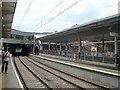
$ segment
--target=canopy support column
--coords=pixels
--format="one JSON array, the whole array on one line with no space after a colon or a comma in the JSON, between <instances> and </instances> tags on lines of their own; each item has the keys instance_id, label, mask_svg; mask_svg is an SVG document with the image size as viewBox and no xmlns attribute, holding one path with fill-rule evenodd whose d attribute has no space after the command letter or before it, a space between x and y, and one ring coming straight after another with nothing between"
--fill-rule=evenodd
<instances>
[{"instance_id":1,"label":"canopy support column","mask_svg":"<svg viewBox=\"0 0 120 90\"><path fill-rule=\"evenodd\" d=\"M119 64L120 61L118 61L118 46L117 37L115 35L114 40L115 43L114 44L115 52L114 50L115 56L115 63L116 65Z\"/></svg>"}]
</instances>

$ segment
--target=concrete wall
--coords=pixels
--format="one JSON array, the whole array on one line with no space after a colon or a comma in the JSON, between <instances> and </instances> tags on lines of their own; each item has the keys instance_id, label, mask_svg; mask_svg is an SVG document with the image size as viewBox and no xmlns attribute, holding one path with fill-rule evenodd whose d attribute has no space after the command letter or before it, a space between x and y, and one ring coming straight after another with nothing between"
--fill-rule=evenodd
<instances>
[{"instance_id":1,"label":"concrete wall","mask_svg":"<svg viewBox=\"0 0 120 90\"><path fill-rule=\"evenodd\" d=\"M1 45L2 45L1 41L2 35L2 1L0 0L0 61L1 61L1 50L2 46ZM0 63L1 63L1 62L0 62Z\"/></svg>"},{"instance_id":2,"label":"concrete wall","mask_svg":"<svg viewBox=\"0 0 120 90\"><path fill-rule=\"evenodd\" d=\"M2 37L2 1L0 0L0 40Z\"/></svg>"}]
</instances>

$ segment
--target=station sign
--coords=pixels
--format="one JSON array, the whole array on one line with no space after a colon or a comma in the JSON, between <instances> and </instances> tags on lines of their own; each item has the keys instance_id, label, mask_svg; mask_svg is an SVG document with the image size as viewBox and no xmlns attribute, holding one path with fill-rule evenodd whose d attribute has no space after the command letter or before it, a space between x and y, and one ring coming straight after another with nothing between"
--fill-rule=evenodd
<instances>
[{"instance_id":1,"label":"station sign","mask_svg":"<svg viewBox=\"0 0 120 90\"><path fill-rule=\"evenodd\" d=\"M93 46L91 48L91 55L93 56L97 56L97 47Z\"/></svg>"}]
</instances>

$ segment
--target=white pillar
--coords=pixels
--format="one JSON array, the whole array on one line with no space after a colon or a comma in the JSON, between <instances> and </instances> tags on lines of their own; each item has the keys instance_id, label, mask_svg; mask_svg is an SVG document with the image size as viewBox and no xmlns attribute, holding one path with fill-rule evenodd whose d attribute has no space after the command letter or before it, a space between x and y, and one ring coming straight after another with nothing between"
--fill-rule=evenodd
<instances>
[{"instance_id":1,"label":"white pillar","mask_svg":"<svg viewBox=\"0 0 120 90\"><path fill-rule=\"evenodd\" d=\"M0 38L2 38L2 1L0 0Z\"/></svg>"},{"instance_id":2,"label":"white pillar","mask_svg":"<svg viewBox=\"0 0 120 90\"><path fill-rule=\"evenodd\" d=\"M33 54L35 54L35 38L34 36L33 43ZM25 35L24 37L26 38Z\"/></svg>"},{"instance_id":3,"label":"white pillar","mask_svg":"<svg viewBox=\"0 0 120 90\"><path fill-rule=\"evenodd\" d=\"M115 52L114 50L115 56L115 63L116 65L119 64L119 61L116 60L118 60L117 57L118 59L117 53L118 55L118 48L117 37L115 36L114 41L115 43L114 44Z\"/></svg>"},{"instance_id":4,"label":"white pillar","mask_svg":"<svg viewBox=\"0 0 120 90\"><path fill-rule=\"evenodd\" d=\"M104 34L102 37L102 53L104 53Z\"/></svg>"},{"instance_id":5,"label":"white pillar","mask_svg":"<svg viewBox=\"0 0 120 90\"><path fill-rule=\"evenodd\" d=\"M1 38L0 47L1 50L3 46L3 38Z\"/></svg>"},{"instance_id":6,"label":"white pillar","mask_svg":"<svg viewBox=\"0 0 120 90\"><path fill-rule=\"evenodd\" d=\"M81 40L79 36L78 39L78 52L81 52Z\"/></svg>"},{"instance_id":7,"label":"white pillar","mask_svg":"<svg viewBox=\"0 0 120 90\"><path fill-rule=\"evenodd\" d=\"M62 55L62 42L60 42L60 55Z\"/></svg>"},{"instance_id":8,"label":"white pillar","mask_svg":"<svg viewBox=\"0 0 120 90\"><path fill-rule=\"evenodd\" d=\"M68 50L67 41L65 44L65 50L67 51Z\"/></svg>"},{"instance_id":9,"label":"white pillar","mask_svg":"<svg viewBox=\"0 0 120 90\"><path fill-rule=\"evenodd\" d=\"M55 45L56 51L58 50L57 45L57 43L55 44L56 46Z\"/></svg>"},{"instance_id":10,"label":"white pillar","mask_svg":"<svg viewBox=\"0 0 120 90\"><path fill-rule=\"evenodd\" d=\"M62 43L60 41L60 51L62 51Z\"/></svg>"},{"instance_id":11,"label":"white pillar","mask_svg":"<svg viewBox=\"0 0 120 90\"><path fill-rule=\"evenodd\" d=\"M51 50L50 46L50 42L49 41L48 50Z\"/></svg>"},{"instance_id":12,"label":"white pillar","mask_svg":"<svg viewBox=\"0 0 120 90\"><path fill-rule=\"evenodd\" d=\"M43 50L43 44L41 42L40 49L41 50Z\"/></svg>"},{"instance_id":13,"label":"white pillar","mask_svg":"<svg viewBox=\"0 0 120 90\"><path fill-rule=\"evenodd\" d=\"M115 48L115 56L118 52L118 48L117 37L115 37L115 42L114 40L115 44L114 42L115 46L114 44Z\"/></svg>"},{"instance_id":14,"label":"white pillar","mask_svg":"<svg viewBox=\"0 0 120 90\"><path fill-rule=\"evenodd\" d=\"M43 43L44 42L40 41L40 50L43 50Z\"/></svg>"}]
</instances>

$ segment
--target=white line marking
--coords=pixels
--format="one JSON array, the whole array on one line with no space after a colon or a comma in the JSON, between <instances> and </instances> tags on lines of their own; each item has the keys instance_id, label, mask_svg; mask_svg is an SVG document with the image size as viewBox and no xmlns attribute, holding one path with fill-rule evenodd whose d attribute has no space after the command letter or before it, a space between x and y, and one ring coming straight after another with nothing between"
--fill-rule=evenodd
<instances>
[{"instance_id":1,"label":"white line marking","mask_svg":"<svg viewBox=\"0 0 120 90\"><path fill-rule=\"evenodd\" d=\"M118 73L111 72L100 70L88 67L75 65L76 64L67 63L66 61L66 63L61 61L57 61L54 59L49 58L42 56L34 55L36 56L44 59L51 60L55 62L57 62L70 65L77 67L84 68L85 69L97 71L103 73L109 74L117 76L120 76L120 74Z\"/></svg>"},{"instance_id":2,"label":"white line marking","mask_svg":"<svg viewBox=\"0 0 120 90\"><path fill-rule=\"evenodd\" d=\"M17 79L21 88L23 88L23 86L21 82L17 73L14 65L12 60L11 59L12 66Z\"/></svg>"}]
</instances>

